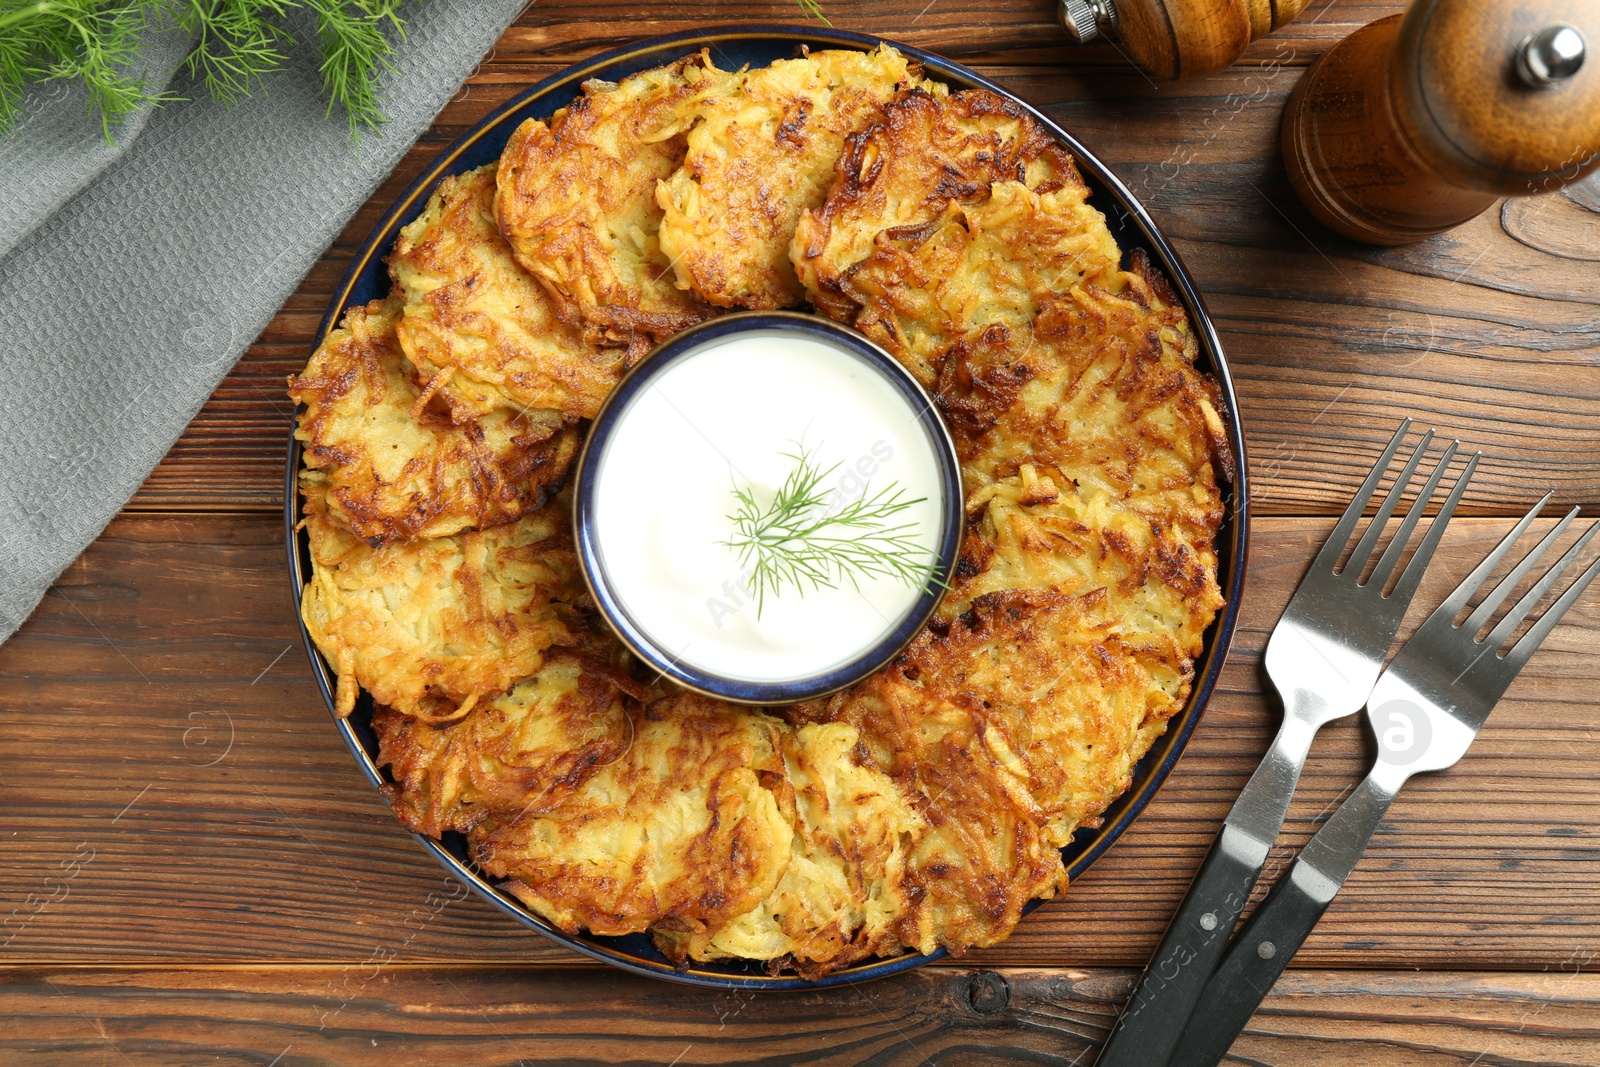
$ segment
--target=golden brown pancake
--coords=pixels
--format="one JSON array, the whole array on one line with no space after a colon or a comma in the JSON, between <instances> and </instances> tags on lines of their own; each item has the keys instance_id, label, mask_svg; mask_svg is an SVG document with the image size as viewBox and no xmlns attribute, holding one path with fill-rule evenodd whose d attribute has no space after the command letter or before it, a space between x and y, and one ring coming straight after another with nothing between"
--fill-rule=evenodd
<instances>
[{"instance_id":1,"label":"golden brown pancake","mask_svg":"<svg viewBox=\"0 0 1600 1067\"><path fill-rule=\"evenodd\" d=\"M502 408L518 411L556 411L573 418L592 418L626 366L624 348L593 345L580 329L563 322L551 297L515 260L494 222L495 167L492 163L469 173L444 179L421 215L402 230L387 264L404 309L395 329L406 354L425 379L425 389L443 398L458 418L483 418Z\"/></svg>"},{"instance_id":2,"label":"golden brown pancake","mask_svg":"<svg viewBox=\"0 0 1600 1067\"><path fill-rule=\"evenodd\" d=\"M739 74L736 88L705 101L700 122L689 131L684 164L659 187L657 198L665 216L660 228L660 247L674 268L678 284L716 306L771 310L803 303L806 295L789 261L789 249L801 211L822 204L847 136L876 120L883 105L902 87L920 82L920 72L895 50L885 45L872 53L841 50L820 51Z\"/></svg>"},{"instance_id":3,"label":"golden brown pancake","mask_svg":"<svg viewBox=\"0 0 1600 1067\"><path fill-rule=\"evenodd\" d=\"M454 727L440 727L386 707L375 709L372 726L380 741L379 761L389 766L395 782L385 790L399 818L410 830L436 837L449 830L470 831L494 812L538 810L543 803L558 803L602 767L618 759L626 749L632 732L626 709L638 685L599 654L564 648L549 649L537 673L485 703Z\"/></svg>"},{"instance_id":4,"label":"golden brown pancake","mask_svg":"<svg viewBox=\"0 0 1600 1067\"><path fill-rule=\"evenodd\" d=\"M706 317L709 309L698 297L677 287L670 262L658 239L663 214L656 200L656 183L671 176L684 160L688 131L706 100L729 86L730 75L717 69L703 52L668 66L645 71L614 84L592 81L584 84L582 95L546 122L530 118L515 131L498 164L497 219L519 262L565 304L574 321L591 324L593 332L641 349Z\"/></svg>"},{"instance_id":5,"label":"golden brown pancake","mask_svg":"<svg viewBox=\"0 0 1600 1067\"><path fill-rule=\"evenodd\" d=\"M332 331L290 386L290 396L304 406L295 435L304 445L303 483L323 489L330 518L375 545L416 537L436 537L508 522L543 505L565 476L578 444L577 432L556 413L496 409L459 424L422 402L415 372L402 353L394 331L400 308L394 301L351 309L340 328Z\"/></svg>"},{"instance_id":6,"label":"golden brown pancake","mask_svg":"<svg viewBox=\"0 0 1600 1067\"><path fill-rule=\"evenodd\" d=\"M1115 275L1121 255L1099 212L1085 202L1088 192L1069 153L1019 106L986 90L966 90L943 98L914 89L885 107L883 121L851 138L825 203L801 216L791 248L792 261L813 305L885 346L930 386L951 346L993 325L1025 328L1048 296Z\"/></svg>"},{"instance_id":7,"label":"golden brown pancake","mask_svg":"<svg viewBox=\"0 0 1600 1067\"><path fill-rule=\"evenodd\" d=\"M718 926L757 905L773 890L789 861L793 831L773 787L782 788L782 723L768 715L685 694L659 701L634 720L632 740L624 754L587 779L559 803L520 813L473 836L478 861L488 873L510 878L504 887L541 915L570 933L584 927L599 934L625 934L652 928L691 933Z\"/></svg>"},{"instance_id":8,"label":"golden brown pancake","mask_svg":"<svg viewBox=\"0 0 1600 1067\"><path fill-rule=\"evenodd\" d=\"M862 761L857 750L860 733L848 723L808 724L782 733L785 784L783 809L794 827L791 855L779 881L756 906L716 928L700 931L656 930L656 940L670 958L699 960L729 957L771 961L795 967L804 976L817 977L880 952L894 952L900 944L894 926L910 910L913 887L904 880L910 844L925 831L925 822L886 773Z\"/></svg>"},{"instance_id":9,"label":"golden brown pancake","mask_svg":"<svg viewBox=\"0 0 1600 1067\"><path fill-rule=\"evenodd\" d=\"M302 486L314 572L303 593L301 618L338 675L337 712L345 716L353 709L359 687L368 690L377 703L431 722L451 721L467 714L479 700L499 695L540 670L548 647L571 642L576 626L562 607L575 599L580 580L571 546L569 508L564 497L513 523L478 532L372 547L331 519L322 487Z\"/></svg>"}]
</instances>

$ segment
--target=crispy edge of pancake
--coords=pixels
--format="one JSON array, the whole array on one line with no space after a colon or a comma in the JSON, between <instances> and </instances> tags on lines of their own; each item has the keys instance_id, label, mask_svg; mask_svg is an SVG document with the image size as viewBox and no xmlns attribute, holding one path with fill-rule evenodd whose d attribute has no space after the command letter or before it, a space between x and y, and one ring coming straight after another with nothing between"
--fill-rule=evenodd
<instances>
[{"instance_id":1,"label":"crispy edge of pancake","mask_svg":"<svg viewBox=\"0 0 1600 1067\"><path fill-rule=\"evenodd\" d=\"M689 133L684 163L657 187L657 201L664 214L659 233L661 248L673 266L678 284L715 306L772 309L800 304L806 296L789 260L789 249L802 209L821 205L847 137L875 120L901 86L920 82L920 69L886 44L871 52L826 49L739 73L737 88L705 102L701 120Z\"/></svg>"},{"instance_id":2,"label":"crispy edge of pancake","mask_svg":"<svg viewBox=\"0 0 1600 1067\"><path fill-rule=\"evenodd\" d=\"M589 325L591 336L629 345L632 354L707 317L709 310L696 296L678 288L658 241L662 212L655 198L656 182L670 176L683 161L688 132L704 99L728 86L732 76L717 69L704 49L669 65L641 72L616 83L587 82L577 100L545 122L531 118L516 129L502 154L497 174L496 218L519 263L549 288L573 321Z\"/></svg>"},{"instance_id":3,"label":"crispy edge of pancake","mask_svg":"<svg viewBox=\"0 0 1600 1067\"><path fill-rule=\"evenodd\" d=\"M459 424L427 408L394 333L399 303L390 300L351 309L290 383L289 396L304 406L296 431L306 466L301 482L323 487L329 516L375 546L418 537L438 537L506 523L543 506L565 477L579 444L576 428L541 413L491 412L482 419Z\"/></svg>"},{"instance_id":4,"label":"crispy edge of pancake","mask_svg":"<svg viewBox=\"0 0 1600 1067\"><path fill-rule=\"evenodd\" d=\"M420 216L402 230L387 263L404 308L395 330L407 355L427 380L422 394L443 396L459 420L483 417L498 409L555 409L573 418L592 418L626 367L625 350L599 347L562 319L549 293L517 264L495 221L496 164L488 164L476 170L444 179Z\"/></svg>"}]
</instances>

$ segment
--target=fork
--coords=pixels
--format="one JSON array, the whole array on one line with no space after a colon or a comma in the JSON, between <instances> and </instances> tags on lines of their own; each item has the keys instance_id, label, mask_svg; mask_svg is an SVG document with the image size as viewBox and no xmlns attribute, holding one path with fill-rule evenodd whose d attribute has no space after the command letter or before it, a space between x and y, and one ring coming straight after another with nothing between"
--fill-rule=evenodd
<instances>
[{"instance_id":1,"label":"fork","mask_svg":"<svg viewBox=\"0 0 1600 1067\"><path fill-rule=\"evenodd\" d=\"M1463 756L1492 709L1528 659L1600 571L1600 559L1595 560L1503 656L1499 652L1537 604L1549 592L1600 527L1596 521L1480 641L1477 637L1497 610L1579 513L1574 507L1494 588L1459 626L1454 620L1551 498L1547 493L1420 627L1377 682L1367 703L1368 719L1379 746L1373 770L1312 839L1239 936L1205 990L1170 1062L1171 1067L1210 1067L1220 1061L1351 872L1398 791L1413 774L1450 768Z\"/></svg>"},{"instance_id":2,"label":"fork","mask_svg":"<svg viewBox=\"0 0 1600 1067\"><path fill-rule=\"evenodd\" d=\"M1394 460L1412 424L1408 418L1399 427L1314 560L1269 639L1264 666L1285 705L1285 716L1275 740L1235 803L1133 995L1096 1062L1097 1067L1149 1067L1166 1062L1222 953L1280 830L1315 733L1326 723L1356 713L1366 703L1409 602L1480 457L1472 456L1390 594L1383 591L1426 506L1456 454L1458 441L1448 445L1368 579L1361 581L1364 568L1434 437L1430 429L1414 448L1343 568L1337 565L1364 512Z\"/></svg>"}]
</instances>

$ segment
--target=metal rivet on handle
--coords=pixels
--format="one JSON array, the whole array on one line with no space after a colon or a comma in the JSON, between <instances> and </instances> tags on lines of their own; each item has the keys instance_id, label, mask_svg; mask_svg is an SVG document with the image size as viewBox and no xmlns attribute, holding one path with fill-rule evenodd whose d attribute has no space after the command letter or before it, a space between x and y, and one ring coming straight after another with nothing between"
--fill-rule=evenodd
<instances>
[{"instance_id":1,"label":"metal rivet on handle","mask_svg":"<svg viewBox=\"0 0 1600 1067\"><path fill-rule=\"evenodd\" d=\"M1271 941L1262 941L1257 948L1257 953L1260 958L1265 959L1270 959L1276 954L1276 947Z\"/></svg>"},{"instance_id":2,"label":"metal rivet on handle","mask_svg":"<svg viewBox=\"0 0 1600 1067\"><path fill-rule=\"evenodd\" d=\"M1218 916L1213 912L1207 912L1200 917L1200 924L1203 929L1207 931L1212 931L1218 926Z\"/></svg>"}]
</instances>

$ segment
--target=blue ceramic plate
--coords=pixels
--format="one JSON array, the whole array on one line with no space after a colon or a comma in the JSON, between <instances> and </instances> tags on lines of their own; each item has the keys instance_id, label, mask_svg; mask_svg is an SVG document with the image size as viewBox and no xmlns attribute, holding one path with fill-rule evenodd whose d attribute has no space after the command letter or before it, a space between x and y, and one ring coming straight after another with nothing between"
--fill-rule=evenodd
<instances>
[{"instance_id":1,"label":"blue ceramic plate","mask_svg":"<svg viewBox=\"0 0 1600 1067\"><path fill-rule=\"evenodd\" d=\"M1176 290L1188 313L1199 342L1198 365L1220 383L1236 475L1232 486L1223 486L1228 518L1219 532L1219 582L1228 602L1210 629L1188 705L1172 719L1167 732L1136 767L1131 788L1105 812L1101 828L1080 830L1062 853L1071 879L1076 880L1129 826L1161 786L1188 741L1215 686L1235 625L1246 559L1248 526L1245 449L1231 377L1212 321L1184 266L1144 209L1110 170L1064 129L999 86L954 63L916 48L887 42L924 65L927 74L956 88L983 88L1012 99L1024 107L1070 151L1122 249L1143 248ZM594 77L614 81L708 47L718 67L759 66L795 55L800 47L871 49L885 42L878 38L807 26L732 26L647 40L599 55L535 85L503 105L447 149L391 207L358 252L321 322L318 344L349 308L385 296L389 286L384 260L401 228L418 216L439 180L496 160L516 127L528 117L547 118L574 98L582 82ZM661 955L646 934L617 937L566 934L537 917L475 868L462 835L452 833L439 840L417 837L422 846L457 877L508 916L589 957L635 973L704 986L740 989L793 990L859 982L898 973L944 957L943 951L865 961L813 982L789 975L770 976L758 962L703 963L679 969ZM300 517L296 482L301 452L291 433L285 483L285 521L291 583L297 609L311 566L308 543L296 529ZM334 723L363 773L376 788L388 779L375 762L378 744L370 728L371 702L364 692L354 714ZM302 633L320 689L331 711L334 706L334 674L302 628Z\"/></svg>"}]
</instances>

